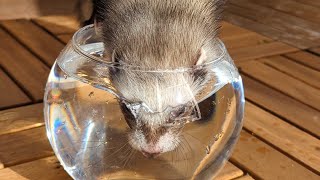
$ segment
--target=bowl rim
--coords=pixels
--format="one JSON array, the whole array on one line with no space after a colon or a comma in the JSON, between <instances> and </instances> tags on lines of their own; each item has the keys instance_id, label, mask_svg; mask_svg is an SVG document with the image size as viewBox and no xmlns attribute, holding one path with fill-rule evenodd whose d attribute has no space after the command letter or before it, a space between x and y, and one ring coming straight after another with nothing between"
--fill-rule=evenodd
<instances>
[{"instance_id":1,"label":"bowl rim","mask_svg":"<svg viewBox=\"0 0 320 180\"><path fill-rule=\"evenodd\" d=\"M78 38L80 38L82 34L86 31L94 29L94 24L90 24L81 28L74 33L72 38L70 42L74 50L81 56L90 60L92 60L98 63L106 66L109 67L121 69L129 69L134 71L153 72L184 72L197 69L202 69L208 66L212 66L212 65L226 60L224 58L229 56L226 47L222 41L217 37L214 39L216 44L218 45L218 49L220 53L218 57L211 60L205 63L198 65L194 65L190 67L167 68L165 69L153 68L140 66L136 66L128 64L111 62L106 61L101 58L98 57L88 53L81 47L82 45L78 43ZM99 42L103 43L102 41Z\"/></svg>"}]
</instances>

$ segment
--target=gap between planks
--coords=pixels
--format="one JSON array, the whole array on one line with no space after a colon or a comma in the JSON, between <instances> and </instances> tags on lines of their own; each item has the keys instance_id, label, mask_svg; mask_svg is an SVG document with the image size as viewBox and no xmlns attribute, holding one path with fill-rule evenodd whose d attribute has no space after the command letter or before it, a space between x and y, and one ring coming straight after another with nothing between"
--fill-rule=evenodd
<instances>
[{"instance_id":1,"label":"gap between planks","mask_svg":"<svg viewBox=\"0 0 320 180\"><path fill-rule=\"evenodd\" d=\"M299 2L299 0L280 0L282 1L276 0L272 0L264 1L259 0L253 2L262 6L270 8L278 11L284 13L295 16L314 23L320 24L320 15L319 10L320 12L320 7L315 7L317 6L307 4L304 2ZM304 1L306 0L301 0Z\"/></svg>"},{"instance_id":2,"label":"gap between planks","mask_svg":"<svg viewBox=\"0 0 320 180\"><path fill-rule=\"evenodd\" d=\"M319 176L306 168L297 162L293 160L288 157L267 144L245 131L242 131L238 142L232 155L230 159L231 162L247 172L255 179L277 179L286 180L299 179L318 180Z\"/></svg>"},{"instance_id":3,"label":"gap between planks","mask_svg":"<svg viewBox=\"0 0 320 180\"><path fill-rule=\"evenodd\" d=\"M304 164L314 171L320 173L320 150L320 140L296 128L267 112L248 102L246 104L246 109L244 127L252 132L256 135L278 148L280 149L291 157L296 159L300 162Z\"/></svg>"},{"instance_id":4,"label":"gap between planks","mask_svg":"<svg viewBox=\"0 0 320 180\"><path fill-rule=\"evenodd\" d=\"M310 22L300 18L263 6L260 5L250 0L232 0L226 10L233 13L263 24L268 25L267 29L270 29L270 27L277 29L282 33L284 38L289 38L288 33L295 36L300 38L301 43L304 39L304 43L308 47L313 47L320 43L320 33L318 29L320 29L320 25L316 23ZM255 26L256 22L248 26ZM290 44L295 46L295 44L291 42ZM269 35L274 36L273 33ZM237 18L233 19L237 21Z\"/></svg>"},{"instance_id":5,"label":"gap between planks","mask_svg":"<svg viewBox=\"0 0 320 180\"><path fill-rule=\"evenodd\" d=\"M280 117L293 125L297 126L298 128L311 134L319 139L320 137L320 113L316 110L280 92L273 89L268 86L261 83L253 79L246 75L242 74L242 77L245 89L245 97L256 104L263 108L267 111L272 113Z\"/></svg>"},{"instance_id":6,"label":"gap between planks","mask_svg":"<svg viewBox=\"0 0 320 180\"><path fill-rule=\"evenodd\" d=\"M242 72L243 72L266 84L269 86L274 88L281 92L282 92L296 99L305 104L318 110L320 110L320 93L319 89L317 89L296 79L266 65L261 62L253 61L249 61L249 62L241 64L240 68Z\"/></svg>"},{"instance_id":7,"label":"gap between planks","mask_svg":"<svg viewBox=\"0 0 320 180\"><path fill-rule=\"evenodd\" d=\"M11 80L1 68L0 69L0 93L1 91L0 97L1 101L0 102L0 109L18 105L22 105L28 103L32 102L31 101L25 93L16 85L14 81Z\"/></svg>"},{"instance_id":8,"label":"gap between planks","mask_svg":"<svg viewBox=\"0 0 320 180\"><path fill-rule=\"evenodd\" d=\"M63 44L45 31L40 27L28 20L25 20L21 19L19 20L2 21L0 24L5 28L17 39L35 54L42 60L50 67L51 67L62 49L64 48L64 44Z\"/></svg>"},{"instance_id":9,"label":"gap between planks","mask_svg":"<svg viewBox=\"0 0 320 180\"><path fill-rule=\"evenodd\" d=\"M0 45L0 63L2 67L19 85L21 87L23 87L24 91L28 93L32 98L34 102L43 100L43 94L45 85L49 72L49 68L43 64L43 63L27 50L13 38L5 31L0 28L0 38L2 42Z\"/></svg>"},{"instance_id":10,"label":"gap between planks","mask_svg":"<svg viewBox=\"0 0 320 180\"><path fill-rule=\"evenodd\" d=\"M320 47L316 46L318 47L311 48L310 51L311 52L317 54L319 57L320 55Z\"/></svg>"},{"instance_id":11,"label":"gap between planks","mask_svg":"<svg viewBox=\"0 0 320 180\"><path fill-rule=\"evenodd\" d=\"M308 52L304 51L300 51L298 52L297 52L285 54L281 55L283 56L298 63L308 67L315 70L320 71L320 52L319 55L312 54Z\"/></svg>"},{"instance_id":12,"label":"gap between planks","mask_svg":"<svg viewBox=\"0 0 320 180\"><path fill-rule=\"evenodd\" d=\"M8 134L30 129L39 127L44 125L43 112L43 105L41 102L40 104L36 104L24 106L22 107L4 110L0 111L0 135Z\"/></svg>"},{"instance_id":13,"label":"gap between planks","mask_svg":"<svg viewBox=\"0 0 320 180\"><path fill-rule=\"evenodd\" d=\"M305 83L309 85L318 89L320 89L320 82L319 84L320 76L320 71L315 70L301 65L284 57L279 56L275 56L273 57L260 59L259 61L260 61L269 66L288 75Z\"/></svg>"},{"instance_id":14,"label":"gap between planks","mask_svg":"<svg viewBox=\"0 0 320 180\"><path fill-rule=\"evenodd\" d=\"M226 22L222 22L222 28L219 36L225 44L230 54L233 59L239 62L246 61L263 57L276 55L286 53L298 51L298 49L288 45L281 42L275 41L271 39L256 33L237 26L231 24Z\"/></svg>"},{"instance_id":15,"label":"gap between planks","mask_svg":"<svg viewBox=\"0 0 320 180\"><path fill-rule=\"evenodd\" d=\"M63 179L72 179L66 172L60 164L56 157L52 156L53 157L49 157L22 164L10 167L0 170L0 179L5 180L9 180L13 179L17 180L28 179L44 179L48 180ZM243 175L242 171L235 167L235 166L228 162L219 175L214 179L221 180L229 180L237 178Z\"/></svg>"},{"instance_id":16,"label":"gap between planks","mask_svg":"<svg viewBox=\"0 0 320 180\"><path fill-rule=\"evenodd\" d=\"M6 166L4 167L12 166L26 162L29 162L38 159L50 156L54 154L48 140L46 134L46 130L44 126L35 128L21 131L13 133L1 135L0 138L0 161Z\"/></svg>"}]
</instances>

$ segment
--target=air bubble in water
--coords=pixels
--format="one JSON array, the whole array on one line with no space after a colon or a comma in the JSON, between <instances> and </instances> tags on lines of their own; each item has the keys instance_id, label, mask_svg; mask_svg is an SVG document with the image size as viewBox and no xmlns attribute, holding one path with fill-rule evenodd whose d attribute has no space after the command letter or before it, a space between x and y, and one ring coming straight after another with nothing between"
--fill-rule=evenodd
<instances>
[{"instance_id":1,"label":"air bubble in water","mask_svg":"<svg viewBox=\"0 0 320 180\"><path fill-rule=\"evenodd\" d=\"M90 98L94 96L94 92L92 92L94 91L90 92L88 96L90 97Z\"/></svg>"},{"instance_id":2,"label":"air bubble in water","mask_svg":"<svg viewBox=\"0 0 320 180\"><path fill-rule=\"evenodd\" d=\"M210 154L210 150L211 150L210 146L207 146L206 149L206 154Z\"/></svg>"}]
</instances>

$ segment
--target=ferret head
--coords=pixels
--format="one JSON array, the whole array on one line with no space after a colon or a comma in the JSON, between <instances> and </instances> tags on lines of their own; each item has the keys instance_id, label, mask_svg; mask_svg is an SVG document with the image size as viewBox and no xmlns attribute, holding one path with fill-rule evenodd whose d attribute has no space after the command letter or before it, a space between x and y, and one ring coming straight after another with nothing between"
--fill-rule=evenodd
<instances>
[{"instance_id":1,"label":"ferret head","mask_svg":"<svg viewBox=\"0 0 320 180\"><path fill-rule=\"evenodd\" d=\"M218 27L217 23L220 1L204 0L175 0L165 1L143 0L139 1L133 0L110 0L105 2L101 15L98 31L102 36L105 46L105 59L123 65L141 67L147 69L162 69L191 68L200 65L213 59L215 55L214 46L215 37ZM187 121L193 120L184 117L193 117L196 103L194 99L208 78L208 72L204 69L199 70L195 69L183 73L165 72L152 73L143 71L137 71L115 67L110 72L112 84L125 100L120 99L120 104L126 120L131 129L129 136L129 143L135 148L147 156L151 157L156 154L167 152L176 148L179 144L179 134Z\"/></svg>"}]
</instances>

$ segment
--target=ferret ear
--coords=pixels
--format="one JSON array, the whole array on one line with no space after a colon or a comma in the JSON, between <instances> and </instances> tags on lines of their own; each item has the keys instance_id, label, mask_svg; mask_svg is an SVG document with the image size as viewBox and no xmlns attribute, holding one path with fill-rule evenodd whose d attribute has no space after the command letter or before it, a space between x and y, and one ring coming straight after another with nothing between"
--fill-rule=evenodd
<instances>
[{"instance_id":1,"label":"ferret ear","mask_svg":"<svg viewBox=\"0 0 320 180\"><path fill-rule=\"evenodd\" d=\"M196 65L201 65L211 61L212 60L213 60L212 58L216 57L216 44L211 42L208 42L204 44L199 51L197 60L195 64Z\"/></svg>"},{"instance_id":2,"label":"ferret ear","mask_svg":"<svg viewBox=\"0 0 320 180\"><path fill-rule=\"evenodd\" d=\"M207 60L208 62L208 58L209 54L206 48L203 46L199 51L198 56L197 54L197 59L195 63L195 65L199 65L204 64Z\"/></svg>"}]
</instances>

